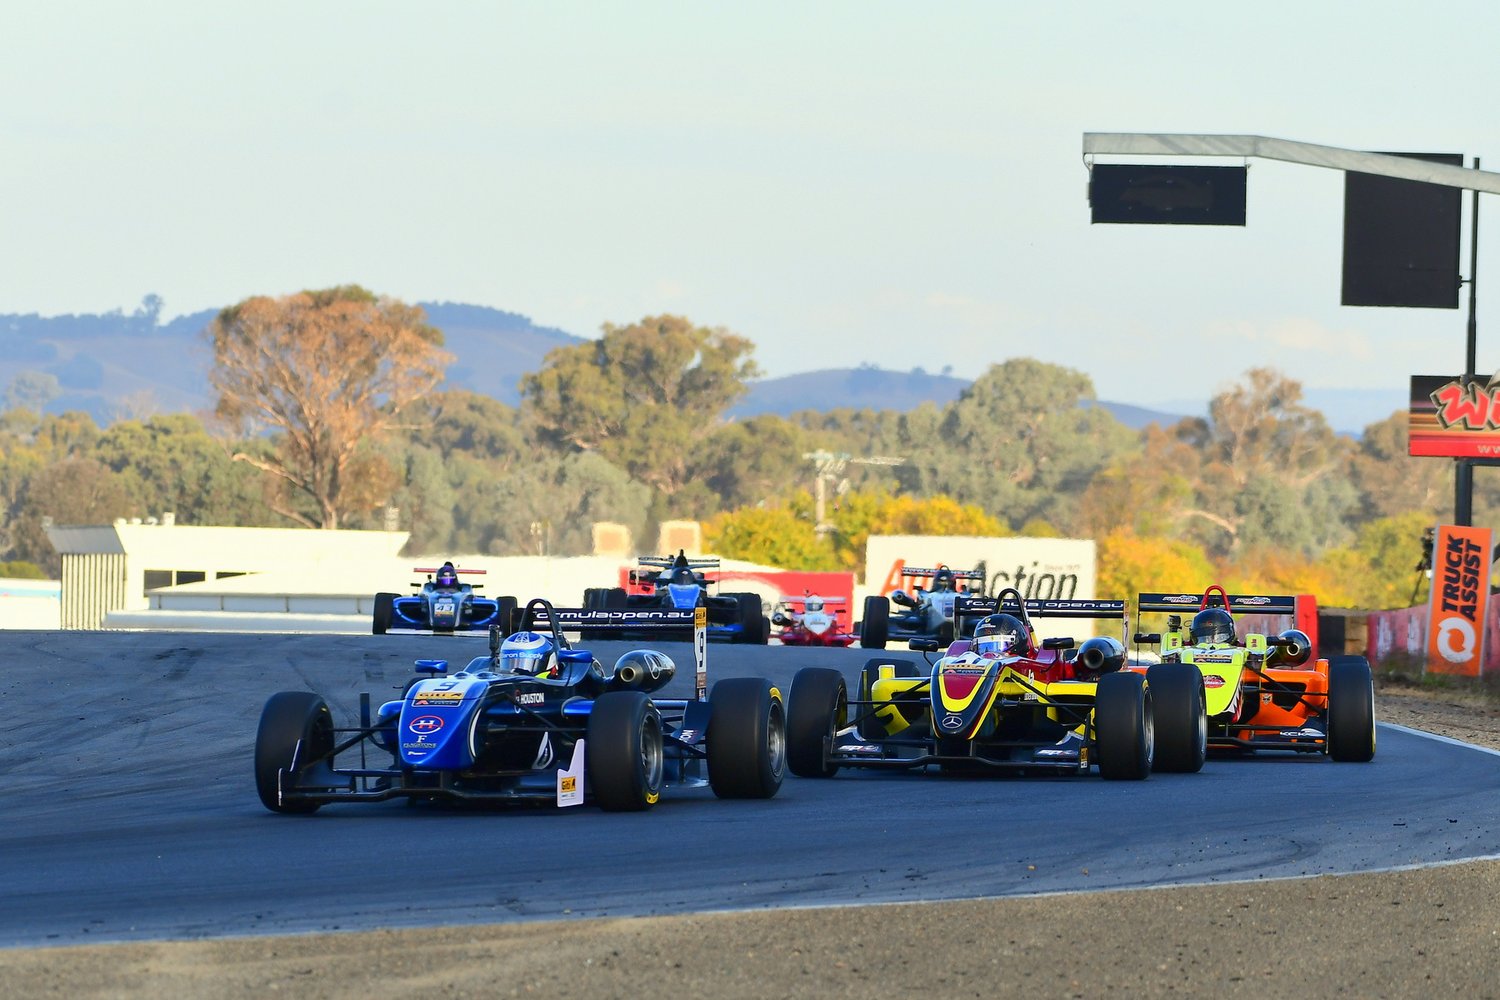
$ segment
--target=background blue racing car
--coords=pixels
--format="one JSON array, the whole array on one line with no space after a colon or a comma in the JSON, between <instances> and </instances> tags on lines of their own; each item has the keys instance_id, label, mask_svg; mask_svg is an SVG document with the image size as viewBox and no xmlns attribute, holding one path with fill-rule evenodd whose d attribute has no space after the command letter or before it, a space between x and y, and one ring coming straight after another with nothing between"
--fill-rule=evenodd
<instances>
[{"instance_id":1,"label":"background blue racing car","mask_svg":"<svg viewBox=\"0 0 1500 1000\"><path fill-rule=\"evenodd\" d=\"M427 574L425 582L413 582L415 593L408 596L386 593L376 593L372 619L372 633L381 635L391 631L413 631L439 633L485 633L493 624L509 632L517 609L515 597L485 598L475 593L479 586L459 582L460 575L483 575L485 570L457 569L452 562L445 562L438 568L416 567L413 572Z\"/></svg>"},{"instance_id":2,"label":"background blue racing car","mask_svg":"<svg viewBox=\"0 0 1500 1000\"><path fill-rule=\"evenodd\" d=\"M256 738L254 768L257 793L265 807L277 813L310 813L329 803L394 799L551 803L563 807L592 802L607 810L643 810L655 804L664 788L708 785L720 798L770 798L780 789L786 764L785 711L782 695L767 679L747 677L719 680L708 693L705 609L599 610L554 608L539 598L528 603L518 632L505 637L498 627L490 632L490 652L449 675L447 660L416 660L419 677L408 684L402 699L383 703L372 714L369 694L361 695L357 725L337 727L325 699L312 691L286 691L273 695L264 706ZM691 635L695 666L693 698L652 698L677 672L666 653L650 649L629 650L607 668L587 650L572 648L563 632L585 633L623 628L663 635Z\"/></svg>"}]
</instances>

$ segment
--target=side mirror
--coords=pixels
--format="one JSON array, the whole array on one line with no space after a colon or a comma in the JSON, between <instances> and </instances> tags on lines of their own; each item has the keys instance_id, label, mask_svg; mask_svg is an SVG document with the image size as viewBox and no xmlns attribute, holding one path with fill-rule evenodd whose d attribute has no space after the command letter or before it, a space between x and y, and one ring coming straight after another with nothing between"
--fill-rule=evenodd
<instances>
[{"instance_id":1,"label":"side mirror","mask_svg":"<svg viewBox=\"0 0 1500 1000\"><path fill-rule=\"evenodd\" d=\"M1041 648L1045 650L1064 650L1073 648L1076 644L1074 639L1070 637L1055 637L1042 640Z\"/></svg>"},{"instance_id":2,"label":"side mirror","mask_svg":"<svg viewBox=\"0 0 1500 1000\"><path fill-rule=\"evenodd\" d=\"M935 639L927 639L914 639L909 641L908 646L912 651L927 652L936 652L940 647L940 643Z\"/></svg>"},{"instance_id":3,"label":"side mirror","mask_svg":"<svg viewBox=\"0 0 1500 1000\"><path fill-rule=\"evenodd\" d=\"M1133 636L1133 642L1139 644L1161 644L1161 633L1138 633Z\"/></svg>"},{"instance_id":4,"label":"side mirror","mask_svg":"<svg viewBox=\"0 0 1500 1000\"><path fill-rule=\"evenodd\" d=\"M783 627L791 626L793 620L785 614L778 611L772 617L773 624Z\"/></svg>"}]
</instances>

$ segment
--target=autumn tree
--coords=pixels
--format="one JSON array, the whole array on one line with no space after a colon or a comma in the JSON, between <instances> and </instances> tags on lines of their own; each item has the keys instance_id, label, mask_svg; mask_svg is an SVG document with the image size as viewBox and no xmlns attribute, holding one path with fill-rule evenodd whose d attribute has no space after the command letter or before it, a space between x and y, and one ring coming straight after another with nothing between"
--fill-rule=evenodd
<instances>
[{"instance_id":1,"label":"autumn tree","mask_svg":"<svg viewBox=\"0 0 1500 1000\"><path fill-rule=\"evenodd\" d=\"M267 503L280 514L309 527L337 528L354 513L385 502L395 482L392 470L366 446L401 422L403 409L437 385L451 356L442 350L442 332L426 324L422 310L352 285L273 298L255 297L223 310L205 331L214 352L209 378L217 397L216 414L231 426L247 433L273 432L270 449L245 448L232 456L259 469L273 480Z\"/></svg>"},{"instance_id":2,"label":"autumn tree","mask_svg":"<svg viewBox=\"0 0 1500 1000\"><path fill-rule=\"evenodd\" d=\"M705 543L709 550L721 556L792 569L814 571L834 569L836 564L832 546L816 534L812 520L805 509L799 510L787 503L762 507L754 506L719 513L704 525Z\"/></svg>"},{"instance_id":3,"label":"autumn tree","mask_svg":"<svg viewBox=\"0 0 1500 1000\"><path fill-rule=\"evenodd\" d=\"M668 497L689 481L693 453L719 427L723 412L745 392L745 381L759 373L749 356L754 347L749 340L721 328L699 327L680 316L655 316L624 327L605 323L601 339L555 349L547 354L543 369L522 379L523 409L543 445L595 452Z\"/></svg>"},{"instance_id":4,"label":"autumn tree","mask_svg":"<svg viewBox=\"0 0 1500 1000\"><path fill-rule=\"evenodd\" d=\"M1248 546L1275 545L1310 553L1348 539L1347 518L1357 502L1346 473L1349 446L1335 435L1322 413L1303 404L1301 384L1270 368L1249 370L1243 382L1216 395L1210 402L1209 420L1200 424L1201 463L1196 484L1198 501L1183 513L1213 525L1218 532L1209 536L1210 552L1228 555Z\"/></svg>"},{"instance_id":5,"label":"autumn tree","mask_svg":"<svg viewBox=\"0 0 1500 1000\"><path fill-rule=\"evenodd\" d=\"M1135 435L1104 409L1093 405L1094 390L1088 377L1076 371L1028 359L1013 359L992 367L942 411L920 406L904 419L902 450L909 460L896 471L906 492L920 494L947 493L961 502L978 505L1015 526L1041 516L1068 529L1074 521L1077 499L1094 476L1135 445Z\"/></svg>"}]
</instances>

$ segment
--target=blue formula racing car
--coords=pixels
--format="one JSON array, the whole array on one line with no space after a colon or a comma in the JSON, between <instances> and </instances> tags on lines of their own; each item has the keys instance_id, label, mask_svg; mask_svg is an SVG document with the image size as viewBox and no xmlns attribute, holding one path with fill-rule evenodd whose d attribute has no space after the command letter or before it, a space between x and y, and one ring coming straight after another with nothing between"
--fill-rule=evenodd
<instances>
[{"instance_id":1,"label":"blue formula racing car","mask_svg":"<svg viewBox=\"0 0 1500 1000\"><path fill-rule=\"evenodd\" d=\"M754 592L718 593L717 572L721 566L718 558L688 558L681 549L676 556L639 558L639 569L631 571L630 582L638 588L651 588L649 593L629 593L623 588L589 588L584 593L585 608L621 608L632 609L665 608L689 609L702 606L707 612L707 637L713 641L767 645L772 624L765 614L761 597ZM712 580L704 571L715 573ZM634 638L629 632L621 638Z\"/></svg>"},{"instance_id":2,"label":"blue formula racing car","mask_svg":"<svg viewBox=\"0 0 1500 1000\"><path fill-rule=\"evenodd\" d=\"M459 575L483 575L485 570L457 569L450 560L435 568L418 566L412 572L426 574L425 582L411 584L416 593L406 596L389 593L376 593L372 618L372 633L383 634L392 631L457 634L485 634L492 625L508 632L518 606L515 597L485 598L476 593L478 586L460 582Z\"/></svg>"},{"instance_id":3,"label":"blue formula racing car","mask_svg":"<svg viewBox=\"0 0 1500 1000\"><path fill-rule=\"evenodd\" d=\"M264 707L257 732L254 766L257 793L266 808L278 813L311 813L328 803L406 799L496 803L524 802L568 806L591 802L606 810L642 810L653 806L665 788L709 786L720 798L770 798L778 792L786 768L785 711L782 695L767 679L744 677L719 680L708 693L705 609L643 611L554 608L539 598L523 609L521 631L507 636L492 629L489 652L450 675L446 660L416 660L418 674L401 697L372 710L369 694L361 695L358 725L337 727L325 699L310 691L285 691L272 696ZM622 629L692 636L695 665L693 698L653 698L677 672L672 658L655 649L630 649L606 669L589 651L572 647L563 634Z\"/></svg>"}]
</instances>

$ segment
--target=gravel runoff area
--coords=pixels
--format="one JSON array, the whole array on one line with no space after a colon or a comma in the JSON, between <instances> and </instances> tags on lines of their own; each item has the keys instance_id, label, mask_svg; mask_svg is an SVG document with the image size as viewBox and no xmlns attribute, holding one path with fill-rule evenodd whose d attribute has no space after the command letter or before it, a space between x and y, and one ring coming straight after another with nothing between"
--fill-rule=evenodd
<instances>
[{"instance_id":1,"label":"gravel runoff area","mask_svg":"<svg viewBox=\"0 0 1500 1000\"><path fill-rule=\"evenodd\" d=\"M421 996L425 997L639 997L645 995L736 997L1193 997L1500 997L1500 861L1478 861L1420 870L1153 890L884 906L498 925L421 930L0 950L0 993L9 998L184 998ZM1500 706L1478 695L1383 687L1376 712L1381 720L1500 750Z\"/></svg>"}]
</instances>

